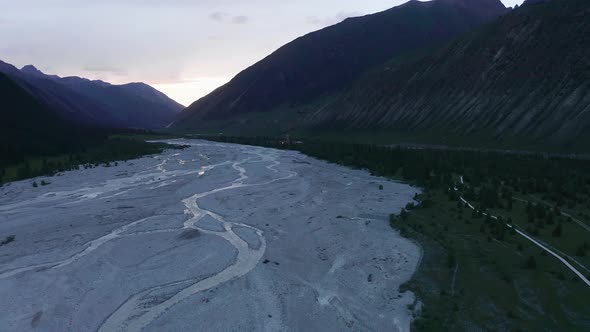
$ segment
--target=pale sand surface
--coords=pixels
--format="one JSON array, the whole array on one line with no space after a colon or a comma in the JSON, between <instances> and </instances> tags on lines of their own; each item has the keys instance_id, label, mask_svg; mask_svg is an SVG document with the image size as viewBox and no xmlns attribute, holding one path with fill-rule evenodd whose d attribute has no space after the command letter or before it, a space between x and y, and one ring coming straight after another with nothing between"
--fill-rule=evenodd
<instances>
[{"instance_id":1,"label":"pale sand surface","mask_svg":"<svg viewBox=\"0 0 590 332\"><path fill-rule=\"evenodd\" d=\"M296 152L192 140L181 140L191 148L119 163L118 167L103 167L69 172L47 179L51 185L33 188L31 179L0 187L0 237L16 234L16 241L0 247L0 324L5 331L319 331L408 331L411 315L406 307L414 301L413 293L398 293L399 286L410 278L420 259L420 249L409 240L402 238L389 227L387 218L410 202L418 189L369 175L366 171L353 170L313 159Z\"/></svg>"}]
</instances>

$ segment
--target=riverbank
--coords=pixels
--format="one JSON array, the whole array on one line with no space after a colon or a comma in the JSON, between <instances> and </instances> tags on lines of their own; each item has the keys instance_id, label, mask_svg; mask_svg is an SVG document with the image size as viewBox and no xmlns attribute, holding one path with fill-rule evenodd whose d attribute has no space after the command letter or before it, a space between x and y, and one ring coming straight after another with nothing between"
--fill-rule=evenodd
<instances>
[{"instance_id":1,"label":"riverbank","mask_svg":"<svg viewBox=\"0 0 590 332\"><path fill-rule=\"evenodd\" d=\"M52 185L33 188L28 181L15 182L0 189L0 234L15 235L15 240L0 248L0 287L8 300L1 304L1 324L13 330L137 330L156 331L164 329L195 330L348 330L409 330L411 314L408 308L416 299L411 292L399 292L399 286L409 280L417 267L421 251L413 243L391 231L388 221L389 214L398 212L411 201L418 190L410 186L305 156L297 152L191 140L178 142L191 146L185 149L125 162L113 167L99 167L67 172L50 179Z\"/></svg>"},{"instance_id":2,"label":"riverbank","mask_svg":"<svg viewBox=\"0 0 590 332\"><path fill-rule=\"evenodd\" d=\"M0 162L0 186L6 183L42 176L50 176L58 173L75 169L80 167L89 168L101 166L109 166L113 163L134 159L147 155L158 154L167 148L180 148L182 147L158 143L150 143L145 141L146 138L159 139L167 138L167 135L154 135L121 134L113 135L83 144L79 148L54 154L29 154L18 162L6 164Z\"/></svg>"},{"instance_id":3,"label":"riverbank","mask_svg":"<svg viewBox=\"0 0 590 332\"><path fill-rule=\"evenodd\" d=\"M589 278L590 250L587 225L590 221L590 188L589 161L555 156L460 150L420 149L316 141L288 142L284 139L231 137L217 136L209 139L297 150L314 157L355 168L366 169L377 175L398 179L425 188L424 193L416 197L420 204L406 206L401 215L391 214L391 225L404 236L416 240L424 249L424 256L416 275L403 287L417 293L419 301L411 307L419 310L412 329L418 331L441 331L504 330L509 331L552 330L585 331L590 329L590 303L585 300L590 294L590 288L559 259L549 254L534 243L513 231L514 227L558 254ZM467 207L460 197L465 197L476 210ZM502 220L488 218L485 214L496 216Z\"/></svg>"}]
</instances>

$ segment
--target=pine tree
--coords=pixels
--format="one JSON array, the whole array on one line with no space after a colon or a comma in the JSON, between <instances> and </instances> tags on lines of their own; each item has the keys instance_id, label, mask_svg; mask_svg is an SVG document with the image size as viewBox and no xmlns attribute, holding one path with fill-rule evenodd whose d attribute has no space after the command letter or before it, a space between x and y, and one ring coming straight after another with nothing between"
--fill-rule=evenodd
<instances>
[{"instance_id":1,"label":"pine tree","mask_svg":"<svg viewBox=\"0 0 590 332\"><path fill-rule=\"evenodd\" d=\"M403 220L407 220L408 216L408 214L406 210L404 209L402 209L400 213L400 218Z\"/></svg>"},{"instance_id":2,"label":"pine tree","mask_svg":"<svg viewBox=\"0 0 590 332\"><path fill-rule=\"evenodd\" d=\"M532 270L536 269L536 261L534 257L533 256L529 256L527 260L526 259L525 267Z\"/></svg>"},{"instance_id":3,"label":"pine tree","mask_svg":"<svg viewBox=\"0 0 590 332\"><path fill-rule=\"evenodd\" d=\"M553 231L552 234L553 237L561 237L562 235L562 226L560 222Z\"/></svg>"},{"instance_id":4,"label":"pine tree","mask_svg":"<svg viewBox=\"0 0 590 332\"><path fill-rule=\"evenodd\" d=\"M528 215L532 214L533 210L533 206L531 202L529 202L531 201L527 202L526 211Z\"/></svg>"},{"instance_id":5,"label":"pine tree","mask_svg":"<svg viewBox=\"0 0 590 332\"><path fill-rule=\"evenodd\" d=\"M546 223L549 225L553 225L554 223L554 221L553 214L549 213L546 216Z\"/></svg>"}]
</instances>

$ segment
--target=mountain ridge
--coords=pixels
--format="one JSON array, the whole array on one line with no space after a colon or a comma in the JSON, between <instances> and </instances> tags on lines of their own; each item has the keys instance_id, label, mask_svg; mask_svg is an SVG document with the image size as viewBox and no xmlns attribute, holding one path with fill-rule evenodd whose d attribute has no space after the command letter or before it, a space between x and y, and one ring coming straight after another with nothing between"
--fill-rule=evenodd
<instances>
[{"instance_id":1,"label":"mountain ridge","mask_svg":"<svg viewBox=\"0 0 590 332\"><path fill-rule=\"evenodd\" d=\"M578 0L563 0L538 3L521 7L492 24L458 39L432 52L402 61L394 61L365 75L342 93L334 102L322 110L307 114L303 124L317 129L330 127L348 130L387 129L395 131L436 131L459 137L485 136L487 141L500 143L508 139L565 147L587 142L590 137L590 52L590 23L582 19L584 13L590 13L590 3Z\"/></svg>"},{"instance_id":2,"label":"mountain ridge","mask_svg":"<svg viewBox=\"0 0 590 332\"><path fill-rule=\"evenodd\" d=\"M28 92L57 112L65 119L85 125L112 128L134 128L155 129L162 128L169 124L184 107L147 84L143 84L141 88L136 87L139 83L116 85L98 80L92 80L74 76L62 77L55 75L47 75L32 65L26 65L21 69L0 60L0 72L6 74Z\"/></svg>"},{"instance_id":3,"label":"mountain ridge","mask_svg":"<svg viewBox=\"0 0 590 332\"><path fill-rule=\"evenodd\" d=\"M460 0L461 5L452 5L446 0L435 0L430 2L411 1L379 13L347 19L340 23L308 34L298 38L280 48L257 63L241 72L228 83L190 105L176 119L173 127L177 129L189 129L198 127L205 120L215 120L232 117L237 114L267 111L286 103L295 103L340 89L370 67L380 64L398 54L442 42L489 21L491 17L497 17L508 11L499 0ZM463 4L485 3L487 8L492 8L491 4L496 4L495 9L487 10Z\"/></svg>"},{"instance_id":4,"label":"mountain ridge","mask_svg":"<svg viewBox=\"0 0 590 332\"><path fill-rule=\"evenodd\" d=\"M590 15L590 3L582 0L552 0L527 3L489 23L444 43L406 52L367 70L341 89L295 103L276 106L272 110L242 114L221 119L202 118L200 123L179 124L175 127L186 132L221 133L232 135L281 135L285 134L367 141L383 144L408 143L507 149L585 151L590 147L590 20L585 19Z\"/></svg>"},{"instance_id":5,"label":"mountain ridge","mask_svg":"<svg viewBox=\"0 0 590 332\"><path fill-rule=\"evenodd\" d=\"M0 99L4 105L0 109L0 115L3 119L0 123L0 153L3 157L0 161L0 167L21 161L28 155L54 154L64 151L64 147L73 148L93 140L102 139L101 135L94 132L92 128L83 127L67 121L61 117L59 113L29 93L7 75L0 71Z\"/></svg>"}]
</instances>

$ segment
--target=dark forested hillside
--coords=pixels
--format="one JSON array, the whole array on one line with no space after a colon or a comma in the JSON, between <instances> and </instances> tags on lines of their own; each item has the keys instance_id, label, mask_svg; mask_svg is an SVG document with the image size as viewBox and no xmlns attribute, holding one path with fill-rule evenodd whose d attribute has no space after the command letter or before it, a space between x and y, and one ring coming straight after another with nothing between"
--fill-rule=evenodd
<instances>
[{"instance_id":1,"label":"dark forested hillside","mask_svg":"<svg viewBox=\"0 0 590 332\"><path fill-rule=\"evenodd\" d=\"M266 58L237 75L231 82L196 102L181 113L173 126L177 129L189 129L225 126L229 123L242 123L241 117L246 113L273 111L286 104L304 103L311 99L334 92L343 87L365 70L382 63L401 53L446 41L459 34L472 29L504 13L506 9L499 0L436 0L428 2L411 1L405 4L380 13L349 19L335 25L299 38L281 48Z\"/></svg>"},{"instance_id":2,"label":"dark forested hillside","mask_svg":"<svg viewBox=\"0 0 590 332\"><path fill-rule=\"evenodd\" d=\"M104 138L100 133L89 129L82 135L82 129L78 128L62 119L57 112L28 93L4 74L0 73L0 113L1 118L0 125L0 151L1 159L0 166L7 165L21 161L27 155L43 155L59 153L69 150L74 150L91 141L100 140Z\"/></svg>"},{"instance_id":3,"label":"dark forested hillside","mask_svg":"<svg viewBox=\"0 0 590 332\"><path fill-rule=\"evenodd\" d=\"M12 80L33 96L44 104L49 106L53 111L74 122L86 125L90 124L101 127L115 126L119 125L106 107L97 101L92 100L77 93L61 83L55 81L55 77L40 74L30 66L25 66L22 71L7 63L0 61L0 73L4 73Z\"/></svg>"},{"instance_id":4,"label":"dark forested hillside","mask_svg":"<svg viewBox=\"0 0 590 332\"><path fill-rule=\"evenodd\" d=\"M167 144L155 144L144 142L140 137L136 139L126 134L142 134L146 131L106 129L83 125L63 118L60 113L32 95L25 89L4 74L0 73L0 138L0 186L4 182L28 178L33 176L46 175L70 169L77 169L80 164L93 165L134 158L147 154L160 153Z\"/></svg>"}]
</instances>

